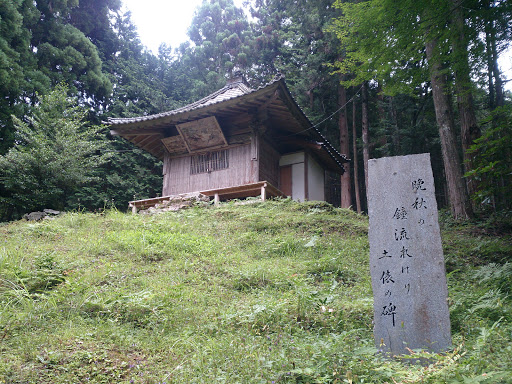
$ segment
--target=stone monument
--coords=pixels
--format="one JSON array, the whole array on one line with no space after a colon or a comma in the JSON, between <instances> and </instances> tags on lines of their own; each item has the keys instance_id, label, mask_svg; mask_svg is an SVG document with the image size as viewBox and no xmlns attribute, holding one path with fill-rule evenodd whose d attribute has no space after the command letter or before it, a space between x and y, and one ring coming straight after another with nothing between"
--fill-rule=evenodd
<instances>
[{"instance_id":1,"label":"stone monument","mask_svg":"<svg viewBox=\"0 0 512 384\"><path fill-rule=\"evenodd\" d=\"M376 347L384 353L394 355L405 354L414 349L422 349L434 352L443 352L451 347L451 338L449 312L447 302L447 285L434 188L434 183L429 154L421 154L375 159L369 160L368 200L370 255L370 264L374 302L374 334Z\"/></svg>"}]
</instances>

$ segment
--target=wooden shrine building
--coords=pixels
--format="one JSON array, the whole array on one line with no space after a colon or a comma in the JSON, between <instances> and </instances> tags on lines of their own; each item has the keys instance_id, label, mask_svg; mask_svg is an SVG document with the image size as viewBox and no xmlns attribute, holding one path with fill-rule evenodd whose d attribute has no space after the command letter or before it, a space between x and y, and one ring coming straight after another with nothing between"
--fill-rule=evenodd
<instances>
[{"instance_id":1,"label":"wooden shrine building","mask_svg":"<svg viewBox=\"0 0 512 384\"><path fill-rule=\"evenodd\" d=\"M225 87L198 101L178 109L158 114L131 118L112 118L108 120L113 135L119 135L163 161L163 197L193 192L198 192L215 197L216 201L253 196L289 196L298 200L326 200L326 171L343 174L343 164L349 160L335 149L310 122L291 95L283 79L278 77L268 84L255 90L248 87L243 78L239 77L229 81ZM135 209L150 206L164 198L157 198L129 203Z\"/></svg>"}]
</instances>

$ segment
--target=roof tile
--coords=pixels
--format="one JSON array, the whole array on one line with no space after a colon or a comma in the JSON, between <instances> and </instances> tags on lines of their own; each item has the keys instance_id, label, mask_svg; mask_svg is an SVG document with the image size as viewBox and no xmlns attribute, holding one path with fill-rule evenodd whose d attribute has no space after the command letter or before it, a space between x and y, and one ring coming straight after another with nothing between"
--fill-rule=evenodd
<instances>
[{"instance_id":1,"label":"roof tile","mask_svg":"<svg viewBox=\"0 0 512 384\"><path fill-rule=\"evenodd\" d=\"M148 121L168 116L177 115L177 114L191 111L215 104L219 103L252 93L275 83L281 79L282 75L277 75L272 81L267 84L256 89L252 89L246 85L243 81L238 81L227 84L226 86L200 100L177 109L157 114L137 117L123 118L108 118L107 124L112 125L118 125Z\"/></svg>"}]
</instances>

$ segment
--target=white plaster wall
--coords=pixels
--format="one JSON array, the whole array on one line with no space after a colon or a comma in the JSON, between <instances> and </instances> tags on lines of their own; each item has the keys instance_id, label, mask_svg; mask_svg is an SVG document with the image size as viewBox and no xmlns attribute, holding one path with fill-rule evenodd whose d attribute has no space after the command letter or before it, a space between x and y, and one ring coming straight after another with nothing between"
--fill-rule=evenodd
<instances>
[{"instance_id":1,"label":"white plaster wall","mask_svg":"<svg viewBox=\"0 0 512 384\"><path fill-rule=\"evenodd\" d=\"M309 193L308 200L312 200L325 201L325 173L322 167L310 156L308 156L308 195Z\"/></svg>"},{"instance_id":2,"label":"white plaster wall","mask_svg":"<svg viewBox=\"0 0 512 384\"><path fill-rule=\"evenodd\" d=\"M304 162L300 163L296 163L292 165L292 200L305 201L305 166Z\"/></svg>"}]
</instances>

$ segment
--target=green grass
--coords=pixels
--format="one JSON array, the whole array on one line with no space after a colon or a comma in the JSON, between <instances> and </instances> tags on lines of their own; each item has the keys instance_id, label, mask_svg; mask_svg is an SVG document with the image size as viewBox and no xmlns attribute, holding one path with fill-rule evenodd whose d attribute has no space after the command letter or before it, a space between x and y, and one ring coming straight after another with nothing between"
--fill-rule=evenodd
<instances>
[{"instance_id":1,"label":"green grass","mask_svg":"<svg viewBox=\"0 0 512 384\"><path fill-rule=\"evenodd\" d=\"M335 209L324 203L283 200L246 205L224 204L219 207L197 208L153 216L133 215L110 211L103 214L68 213L59 218L36 223L22 221L0 226L0 383L405 383L512 383L511 264L512 243L509 234L487 236L470 225L444 225L443 235L447 264L454 349L442 356L430 356L431 366L416 366L400 360L383 360L374 349L372 331L372 297L368 264L367 219L351 211Z\"/></svg>"}]
</instances>

